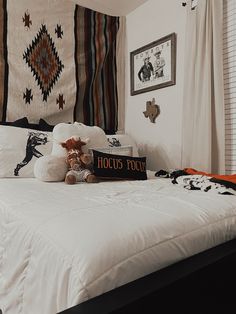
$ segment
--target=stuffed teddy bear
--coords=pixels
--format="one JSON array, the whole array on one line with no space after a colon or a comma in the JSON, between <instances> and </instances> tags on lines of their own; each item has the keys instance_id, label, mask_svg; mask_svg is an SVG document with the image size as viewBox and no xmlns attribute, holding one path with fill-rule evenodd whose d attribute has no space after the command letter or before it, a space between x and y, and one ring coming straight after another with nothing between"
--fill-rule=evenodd
<instances>
[{"instance_id":1,"label":"stuffed teddy bear","mask_svg":"<svg viewBox=\"0 0 236 314\"><path fill-rule=\"evenodd\" d=\"M61 143L66 141L73 136L77 136L81 138L89 138L89 143L83 146L83 152L88 153L89 149L99 147L109 147L106 135L104 131L100 128L96 126L88 126L78 122L74 122L73 124L64 123L60 123L55 126L52 133L52 141L53 145L52 150L50 155L46 155L42 157L37 159L35 165L34 169L34 173L35 177L41 181L46 182L55 182L64 181L66 175L68 171L68 166L66 163L67 154L67 150L62 147Z\"/></svg>"},{"instance_id":2,"label":"stuffed teddy bear","mask_svg":"<svg viewBox=\"0 0 236 314\"><path fill-rule=\"evenodd\" d=\"M98 181L97 177L92 173L92 158L90 154L85 154L82 150L82 146L86 145L89 140L87 139L83 141L79 138L75 137L71 137L65 142L61 143L61 146L66 149L67 155L66 162L69 168L69 170L66 175L65 180L66 184L75 184L76 182L80 182L97 183Z\"/></svg>"}]
</instances>

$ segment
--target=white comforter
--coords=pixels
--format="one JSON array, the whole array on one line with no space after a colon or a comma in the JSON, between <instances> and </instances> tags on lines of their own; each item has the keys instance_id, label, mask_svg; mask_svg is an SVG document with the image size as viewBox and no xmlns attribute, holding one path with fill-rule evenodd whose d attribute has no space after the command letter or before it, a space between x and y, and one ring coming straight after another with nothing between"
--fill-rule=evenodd
<instances>
[{"instance_id":1,"label":"white comforter","mask_svg":"<svg viewBox=\"0 0 236 314\"><path fill-rule=\"evenodd\" d=\"M80 184L73 186L68 186L63 183L43 183L33 179L20 179L1 179L0 184L0 307L4 314L53 314L114 288L235 237L236 233L236 196L225 196L206 193L199 191L189 191L171 184L169 179L160 179L154 178L147 181L106 182L97 184Z\"/></svg>"}]
</instances>

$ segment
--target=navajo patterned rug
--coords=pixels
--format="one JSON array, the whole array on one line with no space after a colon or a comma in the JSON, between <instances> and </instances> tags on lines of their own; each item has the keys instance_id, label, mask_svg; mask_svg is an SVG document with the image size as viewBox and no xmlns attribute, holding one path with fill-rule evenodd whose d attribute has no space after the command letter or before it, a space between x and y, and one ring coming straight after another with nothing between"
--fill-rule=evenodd
<instances>
[{"instance_id":1,"label":"navajo patterned rug","mask_svg":"<svg viewBox=\"0 0 236 314\"><path fill-rule=\"evenodd\" d=\"M7 100L5 100L4 117L6 120L13 121L24 116L28 116L32 122L38 121L39 117L49 117L51 122L55 123L61 120L66 121L72 121L75 102L76 85L75 78L75 69L73 61L74 49L74 4L66 0L61 0L59 6L57 1L52 1L36 0L32 1L26 0L10 0L4 2L5 6L5 21L8 24L4 26L6 34L7 46L8 77L7 84Z\"/></svg>"},{"instance_id":2,"label":"navajo patterned rug","mask_svg":"<svg viewBox=\"0 0 236 314\"><path fill-rule=\"evenodd\" d=\"M6 24L5 21L6 20L4 8L4 0L0 0L0 116L1 118L3 112L3 108L4 98L5 100L4 94L6 90L5 85L6 87L5 79L7 76L5 73L7 69L7 65L5 55L6 55L6 51L4 43L6 42L5 33L6 35L5 29L6 28L4 28Z\"/></svg>"},{"instance_id":3,"label":"navajo patterned rug","mask_svg":"<svg viewBox=\"0 0 236 314\"><path fill-rule=\"evenodd\" d=\"M42 0L0 0L0 105L3 121L12 121L27 116L31 122L37 122L41 118L45 118L50 123L79 121L89 125L97 125L111 133L117 130L117 112L118 108L117 97L116 64L116 39L119 26L119 18L105 15L79 6L68 0L60 0L60 6L57 0L46 1Z\"/></svg>"}]
</instances>

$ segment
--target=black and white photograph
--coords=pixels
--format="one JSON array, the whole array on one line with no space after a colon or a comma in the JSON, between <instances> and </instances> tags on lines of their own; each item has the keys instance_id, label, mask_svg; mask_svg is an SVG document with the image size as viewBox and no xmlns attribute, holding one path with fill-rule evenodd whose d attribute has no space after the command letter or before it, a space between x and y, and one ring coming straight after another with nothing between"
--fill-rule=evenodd
<instances>
[{"instance_id":1,"label":"black and white photograph","mask_svg":"<svg viewBox=\"0 0 236 314\"><path fill-rule=\"evenodd\" d=\"M175 32L160 39L142 47L130 53L131 73L131 95L134 95L152 90L169 86L175 84L176 62L176 37Z\"/></svg>"}]
</instances>

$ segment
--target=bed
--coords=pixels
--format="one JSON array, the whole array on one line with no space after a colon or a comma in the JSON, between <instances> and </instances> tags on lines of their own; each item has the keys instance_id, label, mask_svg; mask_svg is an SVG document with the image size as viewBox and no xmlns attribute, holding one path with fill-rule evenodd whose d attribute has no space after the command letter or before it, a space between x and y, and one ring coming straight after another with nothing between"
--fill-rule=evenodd
<instances>
[{"instance_id":1,"label":"bed","mask_svg":"<svg viewBox=\"0 0 236 314\"><path fill-rule=\"evenodd\" d=\"M127 284L146 278L179 263L217 246L229 243L228 251L234 251L235 247L236 227L236 197L198 191L189 191L178 186L173 185L170 180L157 178L149 171L147 181L109 181L96 184L78 184L70 187L62 183L45 183L32 178L6 178L0 180L0 253L0 308L4 314L23 314L34 313L55 314L106 294L109 291L117 291ZM95 313L75 309L64 313Z\"/></svg>"}]
</instances>

